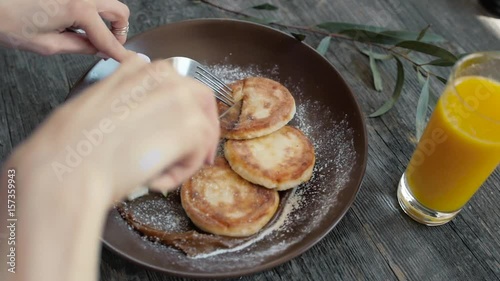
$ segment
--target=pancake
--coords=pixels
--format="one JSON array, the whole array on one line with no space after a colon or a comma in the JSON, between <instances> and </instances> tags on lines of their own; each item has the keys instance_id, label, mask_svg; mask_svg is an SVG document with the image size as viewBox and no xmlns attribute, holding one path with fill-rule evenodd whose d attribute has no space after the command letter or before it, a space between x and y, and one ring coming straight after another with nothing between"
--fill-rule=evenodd
<instances>
[{"instance_id":1,"label":"pancake","mask_svg":"<svg viewBox=\"0 0 500 281\"><path fill-rule=\"evenodd\" d=\"M221 249L228 249L233 248L247 241L251 237L231 237L209 234L199 233L196 229L182 207L179 190L169 193L167 197L161 194L152 192L129 201L123 202L116 207L122 218L126 220L129 225L152 241L159 242L176 248L183 251L189 256L195 256L212 252Z\"/></svg>"},{"instance_id":2,"label":"pancake","mask_svg":"<svg viewBox=\"0 0 500 281\"><path fill-rule=\"evenodd\" d=\"M277 210L279 203L279 195L277 191L266 189L246 181L234 172L223 157L218 157L213 165L204 167L181 186L181 203L187 215L197 227L209 233L233 237L245 237L256 233L269 222Z\"/></svg>"},{"instance_id":3,"label":"pancake","mask_svg":"<svg viewBox=\"0 0 500 281\"><path fill-rule=\"evenodd\" d=\"M232 169L243 178L251 182L271 189L284 190L294 187L310 179L315 162L314 148L310 141L300 130L290 126L286 126L281 129L271 134L262 137L246 140L227 140L224 145L224 154Z\"/></svg>"},{"instance_id":4,"label":"pancake","mask_svg":"<svg viewBox=\"0 0 500 281\"><path fill-rule=\"evenodd\" d=\"M285 126L294 116L296 110L294 98L286 87L273 80L261 77L250 77L239 81L229 85L233 90L233 99L239 102L225 114L221 121L221 134L224 138L231 139L251 139L269 134ZM220 113L224 112L229 108L219 102L219 109Z\"/></svg>"}]
</instances>

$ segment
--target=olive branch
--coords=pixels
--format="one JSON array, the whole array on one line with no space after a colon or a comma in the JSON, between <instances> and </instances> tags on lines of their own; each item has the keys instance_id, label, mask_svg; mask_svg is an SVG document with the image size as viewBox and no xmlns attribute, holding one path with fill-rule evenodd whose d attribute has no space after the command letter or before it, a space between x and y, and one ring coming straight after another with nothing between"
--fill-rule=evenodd
<instances>
[{"instance_id":1,"label":"olive branch","mask_svg":"<svg viewBox=\"0 0 500 281\"><path fill-rule=\"evenodd\" d=\"M449 67L454 65L457 60L465 54L458 56L435 44L445 42L444 38L436 34L429 32L430 24L418 32L399 30L393 30L375 26L338 22L326 22L311 26L299 26L282 23L269 19L255 17L242 11L235 11L207 0L198 0L193 2L204 4L250 21L284 29L301 42L306 38L306 34L315 34L323 37L316 49L320 54L325 55L329 49L332 39L346 40L352 42L356 50L368 58L373 80L373 88L379 92L383 91L381 73L377 64L389 61L395 61L397 69L396 82L391 97L382 104L379 108L369 115L369 117L378 117L388 112L397 102L401 95L405 80L405 72L402 61L410 63L414 69L421 87L417 107L415 121L417 140L425 127L425 122L429 105L432 109L437 102L438 97L430 91L431 77L446 85L447 80L431 71L428 67ZM275 11L280 8L269 3L265 3L247 8L249 9ZM426 62L418 62L412 55L412 51L432 57ZM374 52L375 48L383 52ZM359 42L363 46L358 46Z\"/></svg>"}]
</instances>

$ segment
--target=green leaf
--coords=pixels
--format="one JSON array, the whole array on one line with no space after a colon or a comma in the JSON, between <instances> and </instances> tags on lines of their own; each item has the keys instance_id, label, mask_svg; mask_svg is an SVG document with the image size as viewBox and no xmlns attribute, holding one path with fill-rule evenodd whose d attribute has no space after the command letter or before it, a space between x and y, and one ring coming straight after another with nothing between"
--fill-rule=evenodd
<instances>
[{"instance_id":1,"label":"green leaf","mask_svg":"<svg viewBox=\"0 0 500 281\"><path fill-rule=\"evenodd\" d=\"M387 29L379 27L366 25L348 23L340 22L323 22L325 23L318 24L317 27L328 31L329 32L334 33L338 33L342 31L349 30L361 30L373 32L378 32L387 31Z\"/></svg>"},{"instance_id":2,"label":"green leaf","mask_svg":"<svg viewBox=\"0 0 500 281\"><path fill-rule=\"evenodd\" d=\"M417 37L417 33L410 33L401 31L374 32L362 30L345 30L339 33L347 36L357 41L364 42L369 42L373 43L393 45L410 40L410 41Z\"/></svg>"},{"instance_id":3,"label":"green leaf","mask_svg":"<svg viewBox=\"0 0 500 281\"><path fill-rule=\"evenodd\" d=\"M424 87L423 86L425 83L427 79L428 75L424 76L421 71L420 68L416 68L415 70L417 71L417 77L420 84L420 86Z\"/></svg>"},{"instance_id":4,"label":"green leaf","mask_svg":"<svg viewBox=\"0 0 500 281\"><path fill-rule=\"evenodd\" d=\"M348 36L354 40L361 42L368 42L382 44L394 45L405 40L400 38L389 35L387 35L380 33L362 30L345 30L338 33Z\"/></svg>"},{"instance_id":5,"label":"green leaf","mask_svg":"<svg viewBox=\"0 0 500 281\"><path fill-rule=\"evenodd\" d=\"M317 50L320 54L324 56L326 53L329 47L331 41L331 37L329 36L327 36L323 38L317 48Z\"/></svg>"},{"instance_id":6,"label":"green leaf","mask_svg":"<svg viewBox=\"0 0 500 281\"><path fill-rule=\"evenodd\" d=\"M425 81L421 90L419 99L417 104L416 115L416 135L417 141L421 136L426 124L425 120L427 115L427 111L429 102L429 77L423 79L425 79ZM419 77L419 81L423 77L420 73L419 71L418 73Z\"/></svg>"},{"instance_id":7,"label":"green leaf","mask_svg":"<svg viewBox=\"0 0 500 281\"><path fill-rule=\"evenodd\" d=\"M439 59L434 60L424 64L425 65L430 65L442 67L449 67L454 65L455 63L455 62L444 59L439 58Z\"/></svg>"},{"instance_id":8,"label":"green leaf","mask_svg":"<svg viewBox=\"0 0 500 281\"><path fill-rule=\"evenodd\" d=\"M430 25L428 25L428 26L424 28L424 29L420 31L419 35L417 37L416 41L421 41L424 37L430 27ZM413 51L411 50L406 50L402 52L403 54L408 55ZM410 40L412 40L411 38Z\"/></svg>"},{"instance_id":9,"label":"green leaf","mask_svg":"<svg viewBox=\"0 0 500 281\"><path fill-rule=\"evenodd\" d=\"M437 103L439 97L429 88L429 96L428 103L430 108L433 109L434 109ZM420 86L423 87L427 79L428 79L429 75L425 75L427 76L425 78L422 72L418 71L418 68L416 68L417 72L417 76L420 83Z\"/></svg>"},{"instance_id":10,"label":"green leaf","mask_svg":"<svg viewBox=\"0 0 500 281\"><path fill-rule=\"evenodd\" d=\"M297 33L293 33L293 32L290 34L298 40L302 42L304 39L305 41L306 35Z\"/></svg>"},{"instance_id":11,"label":"green leaf","mask_svg":"<svg viewBox=\"0 0 500 281\"><path fill-rule=\"evenodd\" d=\"M267 3L259 5L257 5L252 7L253 9L260 10L267 10L271 11L278 10L278 7L275 6L271 4Z\"/></svg>"},{"instance_id":12,"label":"green leaf","mask_svg":"<svg viewBox=\"0 0 500 281\"><path fill-rule=\"evenodd\" d=\"M397 44L395 45L398 47L404 48L430 55L441 58L445 60L456 62L457 58L455 55L448 51L440 47L430 44L418 41L404 41Z\"/></svg>"},{"instance_id":13,"label":"green leaf","mask_svg":"<svg viewBox=\"0 0 500 281\"><path fill-rule=\"evenodd\" d=\"M340 33L348 36L352 38L357 38L369 42L385 44L395 44L402 41L412 40L416 39L425 42L442 42L446 40L437 34L427 33L427 28L419 32L414 32L399 30L392 30L385 28L375 26L338 22L323 22L325 23L318 24L317 27L332 33ZM372 40L367 40L367 38L372 38Z\"/></svg>"},{"instance_id":14,"label":"green leaf","mask_svg":"<svg viewBox=\"0 0 500 281\"><path fill-rule=\"evenodd\" d=\"M437 103L438 98L439 98L435 93L435 92L430 89L432 88L429 88L429 105L431 109L433 109ZM426 81L427 77L431 77L429 75L423 76L425 75L421 73L423 72L418 71L417 73L418 79L420 83L420 86L423 87Z\"/></svg>"},{"instance_id":15,"label":"green leaf","mask_svg":"<svg viewBox=\"0 0 500 281\"><path fill-rule=\"evenodd\" d=\"M357 49L363 54L369 57L371 56L375 59L378 60L388 60L393 58L393 55L389 54L376 53L376 52L371 51L359 48Z\"/></svg>"},{"instance_id":16,"label":"green leaf","mask_svg":"<svg viewBox=\"0 0 500 281\"><path fill-rule=\"evenodd\" d=\"M368 116L371 117L378 117L384 114L390 110L392 108L399 98L401 94L404 83L405 76L404 72L404 68L402 62L396 57L395 57L397 64L397 75L396 84L392 95L390 99L385 102L380 108L373 113Z\"/></svg>"},{"instance_id":17,"label":"green leaf","mask_svg":"<svg viewBox=\"0 0 500 281\"><path fill-rule=\"evenodd\" d=\"M470 55L470 53L461 53L463 54L459 54L458 57L457 55L458 59L462 59L464 57L468 55Z\"/></svg>"},{"instance_id":18,"label":"green leaf","mask_svg":"<svg viewBox=\"0 0 500 281\"><path fill-rule=\"evenodd\" d=\"M246 19L253 22L265 25L267 25L276 21L275 19L260 18L254 17L247 17Z\"/></svg>"},{"instance_id":19,"label":"green leaf","mask_svg":"<svg viewBox=\"0 0 500 281\"><path fill-rule=\"evenodd\" d=\"M430 29L430 27L432 26L428 25L423 29L421 30L416 40L417 41L423 41L421 40L425 38L424 37L429 29Z\"/></svg>"},{"instance_id":20,"label":"green leaf","mask_svg":"<svg viewBox=\"0 0 500 281\"><path fill-rule=\"evenodd\" d=\"M438 98L434 92L430 91L429 100L429 107L432 109L434 109L438 101Z\"/></svg>"},{"instance_id":21,"label":"green leaf","mask_svg":"<svg viewBox=\"0 0 500 281\"><path fill-rule=\"evenodd\" d=\"M447 79L444 78L439 76L436 76L437 79L445 85L447 84Z\"/></svg>"},{"instance_id":22,"label":"green leaf","mask_svg":"<svg viewBox=\"0 0 500 281\"><path fill-rule=\"evenodd\" d=\"M417 37L417 41L432 43L444 42L445 40L444 38L436 34L432 34L432 33L425 34L419 39L418 39L421 35L422 30L420 33L415 32L403 31L384 31L386 32L381 32L382 35L385 35L398 38L402 41L411 40L415 40Z\"/></svg>"},{"instance_id":23,"label":"green leaf","mask_svg":"<svg viewBox=\"0 0 500 281\"><path fill-rule=\"evenodd\" d=\"M373 77L374 85L375 90L381 92L383 89L381 76L375 59L370 53L369 59L370 57L370 66L372 73Z\"/></svg>"}]
</instances>

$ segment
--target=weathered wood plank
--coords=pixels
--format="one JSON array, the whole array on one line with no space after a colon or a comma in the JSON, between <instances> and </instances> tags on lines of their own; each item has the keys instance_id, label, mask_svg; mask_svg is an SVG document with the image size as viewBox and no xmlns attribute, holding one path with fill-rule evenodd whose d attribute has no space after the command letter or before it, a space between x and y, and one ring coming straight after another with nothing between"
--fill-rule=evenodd
<instances>
[{"instance_id":1,"label":"weathered wood plank","mask_svg":"<svg viewBox=\"0 0 500 281\"><path fill-rule=\"evenodd\" d=\"M392 111L380 118L367 119L369 139L369 159L367 171L362 188L352 208L336 228L319 243L301 256L272 270L234 280L500 280L500 173L498 169L456 219L445 226L432 228L419 225L404 215L397 205L396 194L397 184L414 148L414 114L420 88L410 65L405 62L408 80L400 101ZM326 21L342 21L418 31L428 24L432 24L432 31L442 35L450 41L443 45L456 53L499 48L500 31L485 23L485 12L476 1L468 0L431 1L427 0L363 0L355 1L297 0L283 1L267 1L281 8L276 12L244 10L256 16L275 19L288 24L311 25ZM63 102L70 88L96 59L90 56L63 55L49 58L12 50L0 49L0 60L4 62L0 69L0 160L4 160L11 149L29 135L54 107ZM394 62L381 63L384 93L374 92L367 58L356 52L348 42L334 40L326 56L342 74L355 93L363 109L367 114L379 107L390 94L395 81ZM229 14L186 0L126 1L131 10L131 36L163 24L188 19L207 17L234 17ZM100 280L186 280L147 270L103 249ZM237 10L263 2L221 0L213 2ZM308 35L305 42L315 47L322 40L320 36ZM444 86L433 80L432 89L438 94ZM436 73L446 77L450 70L436 69Z\"/></svg>"}]
</instances>

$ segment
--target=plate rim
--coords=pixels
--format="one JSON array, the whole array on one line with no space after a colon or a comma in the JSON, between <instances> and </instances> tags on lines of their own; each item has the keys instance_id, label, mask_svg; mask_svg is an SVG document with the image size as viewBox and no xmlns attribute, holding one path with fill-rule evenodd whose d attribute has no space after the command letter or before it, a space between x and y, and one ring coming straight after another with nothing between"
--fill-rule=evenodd
<instances>
[{"instance_id":1,"label":"plate rim","mask_svg":"<svg viewBox=\"0 0 500 281\"><path fill-rule=\"evenodd\" d=\"M211 279L215 278L219 279L246 276L263 272L283 264L303 254L324 239L337 225L351 208L360 190L366 174L368 155L368 137L366 123L363 112L357 98L354 94L352 89L338 70L330 61L320 54L311 46L305 43L301 43L307 48L312 51L329 65L338 75L354 102L353 104L356 112L360 118L362 130L357 133L362 134L362 139L364 143L363 148L361 162L360 175L353 184L356 186L356 190L346 202L345 208L339 212L340 216L329 227L322 229L321 234L312 239L308 240L296 250L283 255L269 262L263 263L251 268L239 269L231 272L203 273L189 272L163 268L140 260L123 252L111 244L104 238L105 224L101 236L101 241L105 247L115 254L129 261L149 269L179 277L184 277L202 279ZM202 18L198 19L188 19L164 24L136 34L127 40L125 44L134 42L137 38L173 25L198 24L221 22L234 22L240 24L249 25L275 32L288 37L295 39L292 35L278 29L258 23L239 19L223 18ZM71 88L66 100L68 100L82 90L80 87L84 82L88 74L103 60L99 60L83 74ZM115 210L110 210L110 214L117 211Z\"/></svg>"}]
</instances>

